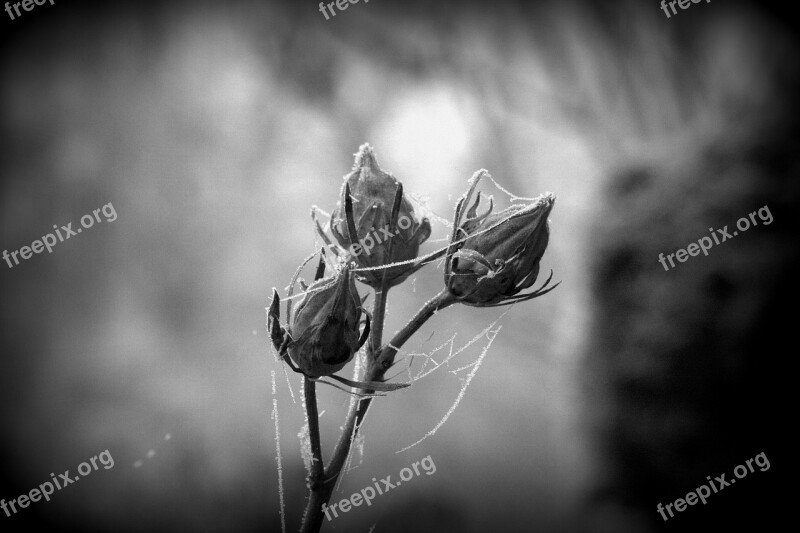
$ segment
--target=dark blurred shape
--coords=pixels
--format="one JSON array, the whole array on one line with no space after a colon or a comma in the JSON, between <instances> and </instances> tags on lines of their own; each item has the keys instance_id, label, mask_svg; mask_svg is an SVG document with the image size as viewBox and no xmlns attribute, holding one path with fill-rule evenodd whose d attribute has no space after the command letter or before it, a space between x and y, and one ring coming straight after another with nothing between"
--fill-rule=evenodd
<instances>
[{"instance_id":1,"label":"dark blurred shape","mask_svg":"<svg viewBox=\"0 0 800 533\"><path fill-rule=\"evenodd\" d=\"M640 161L618 171L608 184L596 233L593 287L596 304L589 353L590 374L609 402L600 421L603 447L609 460L610 474L595 498L598 506L617 505L668 531L768 531L781 529L792 508L789 482L797 470L793 443L787 436L791 422L796 315L793 310L798 299L800 177L798 111L794 97L800 88L794 59L797 48L776 46L768 56L759 44L753 51L765 58L760 83L771 88L767 98L761 103L755 90L750 100L728 101L716 134L666 158ZM729 227L766 204L774 217L773 224L756 226L703 254L666 272L657 261L658 253L671 253L706 234L708 228ZM723 473L730 481L735 467L763 452L772 466L763 473L759 469L709 497L705 505L697 503L664 522L655 506L670 504ZM683 57L687 68L694 68L691 48ZM695 99L690 90L685 92L686 101ZM777 31L775 45L785 35ZM735 128L722 127L729 121Z\"/></svg>"}]
</instances>

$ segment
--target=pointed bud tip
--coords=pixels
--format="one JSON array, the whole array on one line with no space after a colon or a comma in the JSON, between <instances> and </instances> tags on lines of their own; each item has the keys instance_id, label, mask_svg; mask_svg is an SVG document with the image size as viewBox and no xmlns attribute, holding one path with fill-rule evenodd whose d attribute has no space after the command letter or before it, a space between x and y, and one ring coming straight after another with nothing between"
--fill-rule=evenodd
<instances>
[{"instance_id":1,"label":"pointed bud tip","mask_svg":"<svg viewBox=\"0 0 800 533\"><path fill-rule=\"evenodd\" d=\"M355 155L353 170L357 170L361 168L366 168L379 169L373 148L369 143L364 143L359 147L358 151Z\"/></svg>"},{"instance_id":2,"label":"pointed bud tip","mask_svg":"<svg viewBox=\"0 0 800 533\"><path fill-rule=\"evenodd\" d=\"M487 170L482 168L473 173L473 174L468 180L468 184L471 185L476 184L481 179L485 177L491 179L491 175Z\"/></svg>"},{"instance_id":3,"label":"pointed bud tip","mask_svg":"<svg viewBox=\"0 0 800 533\"><path fill-rule=\"evenodd\" d=\"M540 196L539 203L547 206L548 212L552 209L554 205L557 198L557 195L551 192L545 192Z\"/></svg>"}]
</instances>

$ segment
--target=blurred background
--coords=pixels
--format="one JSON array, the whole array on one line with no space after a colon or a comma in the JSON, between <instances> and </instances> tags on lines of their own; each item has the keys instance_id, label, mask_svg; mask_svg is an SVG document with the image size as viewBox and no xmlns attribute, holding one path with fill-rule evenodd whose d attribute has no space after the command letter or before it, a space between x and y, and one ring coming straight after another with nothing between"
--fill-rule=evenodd
<instances>
[{"instance_id":1,"label":"blurred background","mask_svg":"<svg viewBox=\"0 0 800 533\"><path fill-rule=\"evenodd\" d=\"M353 4L327 21L314 2L150 2L97 4L75 1L44 4L0 24L2 158L0 162L0 246L12 252L110 202L118 215L16 266L1 263L0 497L8 501L107 449L116 463L7 518L0 513L0 529L111 531L280 531L281 523L273 398L277 399L286 527L296 531L306 496L299 437L303 422L298 375L287 374L270 353L264 315L274 286L282 293L299 263L319 246L309 215L312 204L330 213L359 144L370 142L382 167L400 179L434 227L425 253L443 245L456 201L475 170L485 167L505 189L525 198L550 190L558 195L542 269L563 284L547 296L503 311L454 306L438 314L404 348L436 358L469 340L495 321L502 327L458 407L437 433L403 453L441 420L454 401L487 340L478 340L437 372L373 404L336 501L429 455L437 469L325 524L323 531L458 531L631 532L737 526L770 530L790 508L787 481L797 466L790 454L790 349L795 318L798 214L797 45L794 14L762 3L700 2L667 18L656 1L496 3L370 1ZM772 465L664 523L656 509L763 451ZM775 218L665 273L657 254L672 252L766 204ZM431 265L391 293L385 337L398 328L442 285L441 265ZM320 388L323 454L329 456L350 398L339 390ZM396 367L399 381L421 369L421 360L405 356ZM510 196L486 182L500 208L509 204Z\"/></svg>"}]
</instances>

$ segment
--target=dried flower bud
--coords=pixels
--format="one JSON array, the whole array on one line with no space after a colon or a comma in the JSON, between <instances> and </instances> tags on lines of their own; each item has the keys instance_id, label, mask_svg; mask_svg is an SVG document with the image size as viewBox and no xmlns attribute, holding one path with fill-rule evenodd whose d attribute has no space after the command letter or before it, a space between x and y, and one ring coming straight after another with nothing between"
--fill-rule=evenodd
<instances>
[{"instance_id":1,"label":"dried flower bud","mask_svg":"<svg viewBox=\"0 0 800 533\"><path fill-rule=\"evenodd\" d=\"M372 149L367 143L359 147L352 172L346 176L341 191L340 201L331 217L331 232L339 245L346 249L360 267L365 268L382 266L417 258L420 245L430 236L431 227L427 218L418 219L411 204L403 194L401 183L379 167ZM397 285L406 279L414 269L414 265L408 264L384 269L358 272L359 279L375 288L379 288L385 274L389 286Z\"/></svg>"},{"instance_id":2,"label":"dried flower bud","mask_svg":"<svg viewBox=\"0 0 800 533\"><path fill-rule=\"evenodd\" d=\"M363 333L359 333L362 305L350 268L346 266L335 277L319 279L309 286L294 315L294 319L288 330L291 339L287 346L289 355L303 373L312 378L332 375L347 364L365 341L368 334L368 325Z\"/></svg>"},{"instance_id":3,"label":"dried flower bud","mask_svg":"<svg viewBox=\"0 0 800 533\"><path fill-rule=\"evenodd\" d=\"M515 204L498 213L492 213L491 198L489 207L485 213L478 215L477 210L481 196L480 192L471 207L467 207L478 182L487 171L479 171L473 178L471 187L457 205L452 239L446 255L445 272L445 282L449 291L463 303L475 306L492 306L508 304L533 298L549 292L554 286L544 290L553 273L541 288L531 293L520 293L534 284L539 272L539 264L547 246L549 238L548 216L554 204L555 196L551 193L545 193L528 205Z\"/></svg>"}]
</instances>

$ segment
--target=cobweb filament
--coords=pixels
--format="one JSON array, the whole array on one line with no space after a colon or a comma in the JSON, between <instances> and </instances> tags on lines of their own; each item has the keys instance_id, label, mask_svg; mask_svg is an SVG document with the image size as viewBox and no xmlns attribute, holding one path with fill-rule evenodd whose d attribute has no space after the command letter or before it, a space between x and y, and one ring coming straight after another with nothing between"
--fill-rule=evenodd
<instances>
[{"instance_id":1,"label":"cobweb filament","mask_svg":"<svg viewBox=\"0 0 800 533\"><path fill-rule=\"evenodd\" d=\"M280 446L279 420L276 388L275 371L271 369L271 380L273 400L273 407L271 417L274 421L275 431L276 457L275 456L277 467L280 512L281 522L281 529L282 533L286 533L285 503L284 494L282 463Z\"/></svg>"},{"instance_id":2,"label":"cobweb filament","mask_svg":"<svg viewBox=\"0 0 800 533\"><path fill-rule=\"evenodd\" d=\"M419 444L436 433L446 422L458 406L472 380L476 374L490 347L497 335L503 326L498 326L496 330L487 332L488 343L483 349L478 359L475 363L472 369L463 382L461 389L455 401L441 420L429 431L425 435L415 442L395 452L396 453L401 453ZM489 332L493 335L488 336Z\"/></svg>"}]
</instances>

